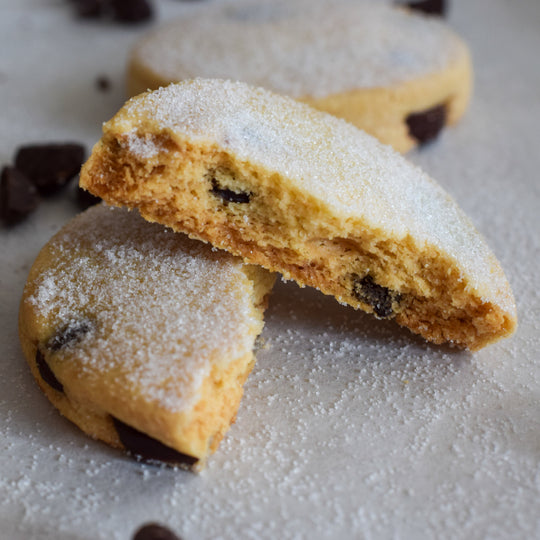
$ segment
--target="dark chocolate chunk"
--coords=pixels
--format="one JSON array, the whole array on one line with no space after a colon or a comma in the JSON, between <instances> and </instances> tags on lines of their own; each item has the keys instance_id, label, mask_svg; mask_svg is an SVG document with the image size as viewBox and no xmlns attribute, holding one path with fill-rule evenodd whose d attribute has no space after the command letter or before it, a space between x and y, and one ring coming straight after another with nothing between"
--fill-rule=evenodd
<instances>
[{"instance_id":1,"label":"dark chocolate chunk","mask_svg":"<svg viewBox=\"0 0 540 540\"><path fill-rule=\"evenodd\" d=\"M148 0L110 0L110 4L113 20L123 23L136 23L148 21L153 17L153 10Z\"/></svg>"},{"instance_id":2,"label":"dark chocolate chunk","mask_svg":"<svg viewBox=\"0 0 540 540\"><path fill-rule=\"evenodd\" d=\"M168 528L164 526L157 523L149 523L140 527L133 536L133 540L180 540L180 537L178 536Z\"/></svg>"},{"instance_id":3,"label":"dark chocolate chunk","mask_svg":"<svg viewBox=\"0 0 540 540\"><path fill-rule=\"evenodd\" d=\"M19 222L36 209L39 203L39 196L36 188L24 174L14 167L7 166L2 169L0 184L0 217L5 223L10 225Z\"/></svg>"},{"instance_id":4,"label":"dark chocolate chunk","mask_svg":"<svg viewBox=\"0 0 540 540\"><path fill-rule=\"evenodd\" d=\"M55 375L46 361L44 356L38 348L35 359L37 367L40 375L44 382L45 382L52 388L60 392L63 392L63 386L61 382L57 379Z\"/></svg>"},{"instance_id":5,"label":"dark chocolate chunk","mask_svg":"<svg viewBox=\"0 0 540 540\"><path fill-rule=\"evenodd\" d=\"M399 301L399 295L397 295L387 288L377 284L369 274L364 277L353 282L353 295L359 300L371 306L374 312L378 317L383 318L389 317L393 314L392 301Z\"/></svg>"},{"instance_id":6,"label":"dark chocolate chunk","mask_svg":"<svg viewBox=\"0 0 540 540\"><path fill-rule=\"evenodd\" d=\"M94 195L78 186L77 185L77 190L76 195L78 204L81 209L85 209L89 207L99 203L102 199Z\"/></svg>"},{"instance_id":7,"label":"dark chocolate chunk","mask_svg":"<svg viewBox=\"0 0 540 540\"><path fill-rule=\"evenodd\" d=\"M446 4L445 0L411 0L403 4L411 9L423 12L430 15L434 15L445 16L446 12Z\"/></svg>"},{"instance_id":8,"label":"dark chocolate chunk","mask_svg":"<svg viewBox=\"0 0 540 540\"><path fill-rule=\"evenodd\" d=\"M211 193L220 198L225 202L240 203L244 204L250 202L251 193L247 192L236 192L229 189L220 187L215 179L213 179Z\"/></svg>"},{"instance_id":9,"label":"dark chocolate chunk","mask_svg":"<svg viewBox=\"0 0 540 540\"><path fill-rule=\"evenodd\" d=\"M112 417L115 428L122 443L127 451L139 458L150 461L158 461L171 464L185 465L190 467L197 463L198 459L177 451L172 448L124 423L114 417Z\"/></svg>"},{"instance_id":10,"label":"dark chocolate chunk","mask_svg":"<svg viewBox=\"0 0 540 540\"><path fill-rule=\"evenodd\" d=\"M16 168L26 175L42 195L49 195L59 190L79 172L84 159L85 150L82 145L74 143L66 143L62 144L50 143L48 144L38 144L21 147L16 154L15 163Z\"/></svg>"},{"instance_id":11,"label":"dark chocolate chunk","mask_svg":"<svg viewBox=\"0 0 540 540\"><path fill-rule=\"evenodd\" d=\"M77 16L84 18L97 18L101 17L104 13L105 4L104 0L73 0Z\"/></svg>"},{"instance_id":12,"label":"dark chocolate chunk","mask_svg":"<svg viewBox=\"0 0 540 540\"><path fill-rule=\"evenodd\" d=\"M47 347L54 352L69 345L75 344L77 342L87 333L92 329L92 323L88 320L82 320L80 321L73 321L62 328L54 335L52 337L47 344Z\"/></svg>"},{"instance_id":13,"label":"dark chocolate chunk","mask_svg":"<svg viewBox=\"0 0 540 540\"><path fill-rule=\"evenodd\" d=\"M409 134L421 144L425 143L432 140L437 136L444 126L446 122L446 105L442 104L421 112L411 114L405 119L409 130Z\"/></svg>"}]
</instances>

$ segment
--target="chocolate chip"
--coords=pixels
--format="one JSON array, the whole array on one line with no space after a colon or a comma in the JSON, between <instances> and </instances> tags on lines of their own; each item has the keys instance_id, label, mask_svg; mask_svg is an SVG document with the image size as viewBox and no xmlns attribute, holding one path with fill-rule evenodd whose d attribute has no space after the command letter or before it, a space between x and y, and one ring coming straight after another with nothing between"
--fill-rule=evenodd
<instances>
[{"instance_id":1,"label":"chocolate chip","mask_svg":"<svg viewBox=\"0 0 540 540\"><path fill-rule=\"evenodd\" d=\"M446 13L446 4L445 0L412 0L403 4L411 9L419 11L431 15L435 15L444 16Z\"/></svg>"},{"instance_id":2,"label":"chocolate chip","mask_svg":"<svg viewBox=\"0 0 540 540\"><path fill-rule=\"evenodd\" d=\"M198 460L198 459L177 451L172 448L124 423L112 416L112 418L115 428L122 443L127 451L139 458L151 461L158 461L173 464L185 465L189 467L193 466Z\"/></svg>"},{"instance_id":3,"label":"chocolate chip","mask_svg":"<svg viewBox=\"0 0 540 540\"><path fill-rule=\"evenodd\" d=\"M387 318L393 315L393 310L392 305L394 301L399 301L400 296L389 289L379 285L374 280L369 274L360 279L356 279L353 283L353 295L359 300L371 306L375 314L381 318Z\"/></svg>"},{"instance_id":4,"label":"chocolate chip","mask_svg":"<svg viewBox=\"0 0 540 540\"><path fill-rule=\"evenodd\" d=\"M92 323L88 320L83 320L79 321L74 321L64 326L54 335L52 337L47 344L47 347L53 352L57 351L69 345L72 345L79 341L82 337L92 329Z\"/></svg>"},{"instance_id":5,"label":"chocolate chip","mask_svg":"<svg viewBox=\"0 0 540 540\"><path fill-rule=\"evenodd\" d=\"M16 154L15 163L16 168L27 176L32 183L36 186L40 194L47 195L54 193L60 189L79 172L84 159L84 148L81 144L71 143L59 144L51 143L49 144L38 144L21 147Z\"/></svg>"},{"instance_id":6,"label":"chocolate chip","mask_svg":"<svg viewBox=\"0 0 540 540\"><path fill-rule=\"evenodd\" d=\"M0 184L0 218L7 224L11 225L19 222L36 209L39 203L39 196L36 188L23 173L13 167L7 166L2 169Z\"/></svg>"},{"instance_id":7,"label":"chocolate chip","mask_svg":"<svg viewBox=\"0 0 540 540\"><path fill-rule=\"evenodd\" d=\"M78 186L77 187L76 195L78 204L81 209L85 209L89 207L99 203L102 199L94 195Z\"/></svg>"},{"instance_id":8,"label":"chocolate chip","mask_svg":"<svg viewBox=\"0 0 540 540\"><path fill-rule=\"evenodd\" d=\"M421 112L410 114L406 119L410 135L417 140L420 144L425 143L435 138L443 128L446 122L446 106L443 104Z\"/></svg>"},{"instance_id":9,"label":"chocolate chip","mask_svg":"<svg viewBox=\"0 0 540 540\"><path fill-rule=\"evenodd\" d=\"M180 540L180 538L168 528L164 526L157 523L149 523L140 527L133 536L133 540Z\"/></svg>"},{"instance_id":10,"label":"chocolate chip","mask_svg":"<svg viewBox=\"0 0 540 540\"><path fill-rule=\"evenodd\" d=\"M211 193L220 198L226 202L239 203L243 204L250 203L251 193L247 192L236 192L232 190L225 188L220 187L216 180L212 178L212 186Z\"/></svg>"},{"instance_id":11,"label":"chocolate chip","mask_svg":"<svg viewBox=\"0 0 540 540\"><path fill-rule=\"evenodd\" d=\"M110 5L113 19L118 22L125 23L137 23L149 20L153 17L153 11L151 6L147 0L110 0Z\"/></svg>"},{"instance_id":12,"label":"chocolate chip","mask_svg":"<svg viewBox=\"0 0 540 540\"><path fill-rule=\"evenodd\" d=\"M63 385L58 380L54 374L50 367L46 361L44 356L38 348L36 355L35 360L40 375L44 382L45 382L52 388L60 392L63 392Z\"/></svg>"}]
</instances>

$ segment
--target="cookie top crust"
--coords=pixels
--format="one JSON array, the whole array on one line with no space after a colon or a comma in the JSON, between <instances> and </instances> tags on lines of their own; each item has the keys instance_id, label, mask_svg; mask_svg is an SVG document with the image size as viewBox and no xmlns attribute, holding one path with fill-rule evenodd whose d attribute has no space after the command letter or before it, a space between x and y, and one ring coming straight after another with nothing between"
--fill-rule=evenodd
<instances>
[{"instance_id":1,"label":"cookie top crust","mask_svg":"<svg viewBox=\"0 0 540 540\"><path fill-rule=\"evenodd\" d=\"M421 248L427 246L453 258L469 287L485 300L492 302L511 314L515 314L514 300L503 271L483 238L449 195L423 172L389 147L344 121L283 96L238 82L197 79L163 88L132 98L104 128L104 133L124 134L133 152L143 158L153 152L160 153L160 137L167 137L181 145L186 143L224 150L239 160L281 175L287 179L291 186L316 198L321 213L338 220L345 236L365 227L378 232L381 238L413 242Z\"/></svg>"},{"instance_id":2,"label":"cookie top crust","mask_svg":"<svg viewBox=\"0 0 540 540\"><path fill-rule=\"evenodd\" d=\"M49 344L65 361L76 356L77 376L84 378L86 387L107 388L119 399L118 388L126 395L175 413L188 411L197 400L200 385L216 362L231 362L252 351L254 335L260 331L262 324L253 307L252 284L244 272L241 260L158 225L146 222L135 212L99 205L78 216L53 238L40 254L27 283L24 301L31 305L40 333L38 339ZM62 327L68 336L81 328L75 344L55 347L54 337Z\"/></svg>"},{"instance_id":3,"label":"cookie top crust","mask_svg":"<svg viewBox=\"0 0 540 540\"><path fill-rule=\"evenodd\" d=\"M444 69L461 55L466 48L461 39L439 20L403 9L365 2L336 2L330 7L324 2L310 0L282 1L261 4L250 2L217 5L164 26L152 32L132 50L131 61L141 63L162 79L172 81L196 77L223 78L243 81L297 98L309 96L315 98L361 88L374 88L400 84Z\"/></svg>"}]
</instances>

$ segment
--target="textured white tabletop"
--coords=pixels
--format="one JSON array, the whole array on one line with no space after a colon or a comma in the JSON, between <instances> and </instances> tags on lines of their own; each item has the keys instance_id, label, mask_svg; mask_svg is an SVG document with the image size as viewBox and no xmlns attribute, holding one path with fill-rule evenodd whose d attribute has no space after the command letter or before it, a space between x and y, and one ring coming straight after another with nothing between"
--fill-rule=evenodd
<instances>
[{"instance_id":1,"label":"textured white tabletop","mask_svg":"<svg viewBox=\"0 0 540 540\"><path fill-rule=\"evenodd\" d=\"M202 475L142 465L86 436L58 414L38 389L22 356L17 335L18 304L29 267L43 244L78 210L69 190L44 202L33 216L19 226L0 229L0 538L12 540L129 540L134 530L145 521L160 521L172 527L183 539L292 538L327 539L540 538L540 196L540 3L536 0L454 0L448 22L470 43L476 72L475 95L469 112L457 127L447 130L437 142L409 155L455 197L485 236L504 267L517 299L519 327L514 337L473 354L428 345L405 330L354 311L317 292L279 281L271 301L264 333L265 345L250 378L236 422ZM79 140L89 148L100 137L101 123L111 117L124 101L123 83L126 55L132 43L152 25L128 27L74 19L68 4L60 0L0 0L0 165L11 164L17 146L31 142ZM178 2L158 1L160 19L204 8L205 2ZM108 93L97 90L96 77L107 76L113 85Z\"/></svg>"}]
</instances>

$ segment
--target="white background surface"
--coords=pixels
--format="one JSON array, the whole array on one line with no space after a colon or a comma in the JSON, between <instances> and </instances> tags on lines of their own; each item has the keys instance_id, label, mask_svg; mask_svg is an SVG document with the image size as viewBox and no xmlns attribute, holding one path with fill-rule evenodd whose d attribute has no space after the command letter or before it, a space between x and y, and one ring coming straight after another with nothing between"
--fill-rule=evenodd
<instances>
[{"instance_id":1,"label":"white background surface","mask_svg":"<svg viewBox=\"0 0 540 540\"><path fill-rule=\"evenodd\" d=\"M540 275L538 271L540 248L540 2L536 0L454 0L449 23L470 43L476 71L475 96L467 117L435 143L410 155L456 198L488 240L505 269L516 296L520 321L516 336L474 354L429 345L391 323L375 321L313 291L280 282L271 301L264 336L266 345L250 378L237 421L202 475L141 465L98 442L89 439L58 414L37 388L22 357L17 338L18 303L29 267L41 247L77 210L68 191L43 203L35 215L17 227L0 231L0 539L127 539L142 522L155 519L170 525L186 540L218 538L528 538L540 538ZM124 101L123 82L126 51L148 26L130 28L75 20L66 3L50 0L0 0L0 163L9 164L18 145L31 142L75 140L90 146L99 138L101 123L113 115ZM161 0L160 18L203 7L203 2L185 3ZM99 92L94 84L97 75L107 75L113 83L110 93Z\"/></svg>"}]
</instances>

